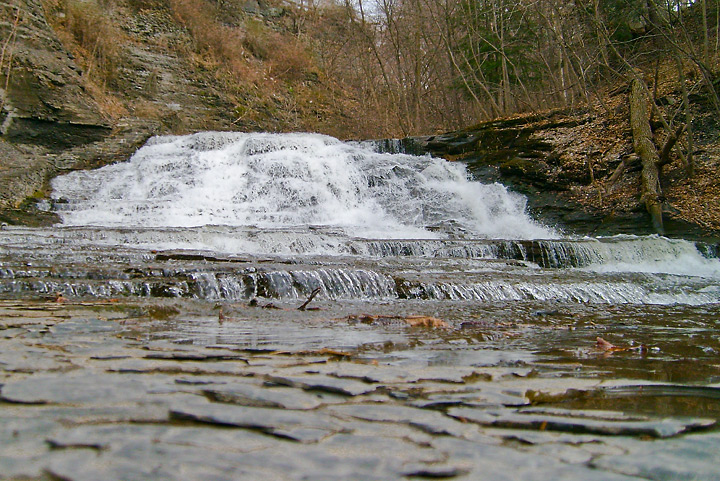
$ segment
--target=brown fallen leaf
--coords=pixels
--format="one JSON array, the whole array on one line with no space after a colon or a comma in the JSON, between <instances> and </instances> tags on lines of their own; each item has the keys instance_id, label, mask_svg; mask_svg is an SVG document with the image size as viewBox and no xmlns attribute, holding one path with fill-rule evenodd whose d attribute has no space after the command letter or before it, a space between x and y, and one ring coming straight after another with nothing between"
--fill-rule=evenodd
<instances>
[{"instance_id":1,"label":"brown fallen leaf","mask_svg":"<svg viewBox=\"0 0 720 481\"><path fill-rule=\"evenodd\" d=\"M616 346L600 337L596 337L596 343L595 345L597 349L605 351L609 351L613 350L617 347Z\"/></svg>"},{"instance_id":2,"label":"brown fallen leaf","mask_svg":"<svg viewBox=\"0 0 720 481\"><path fill-rule=\"evenodd\" d=\"M415 327L442 328L449 328L448 324L444 321L440 319L434 317L424 316L409 316L404 319L410 326Z\"/></svg>"},{"instance_id":3,"label":"brown fallen leaf","mask_svg":"<svg viewBox=\"0 0 720 481\"><path fill-rule=\"evenodd\" d=\"M609 352L615 352L626 351L632 349L631 347L619 347L597 336L596 341L596 348L602 351Z\"/></svg>"},{"instance_id":4,"label":"brown fallen leaf","mask_svg":"<svg viewBox=\"0 0 720 481\"><path fill-rule=\"evenodd\" d=\"M441 328L447 328L450 326L444 321L434 317L417 315L409 316L387 316L362 314L360 315L351 315L345 318L348 322L359 322L367 324L378 324L387 325L406 324L412 327Z\"/></svg>"}]
</instances>

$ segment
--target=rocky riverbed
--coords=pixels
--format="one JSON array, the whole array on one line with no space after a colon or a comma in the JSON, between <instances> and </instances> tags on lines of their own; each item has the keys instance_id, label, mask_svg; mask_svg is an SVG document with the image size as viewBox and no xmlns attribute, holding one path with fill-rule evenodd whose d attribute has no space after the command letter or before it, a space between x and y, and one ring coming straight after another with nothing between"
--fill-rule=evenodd
<instances>
[{"instance_id":1,"label":"rocky riverbed","mask_svg":"<svg viewBox=\"0 0 720 481\"><path fill-rule=\"evenodd\" d=\"M584 479L713 479L717 452L720 385L718 318L720 266L717 244L652 236L566 237L526 216L521 198L500 186L469 182L462 166L431 158L389 155L317 135L253 135L206 133L183 137L156 138L126 163L57 178L48 212L58 214L65 223L46 228L0 227L0 478L12 480L283 479L387 479L420 478L569 480Z\"/></svg>"},{"instance_id":2,"label":"rocky riverbed","mask_svg":"<svg viewBox=\"0 0 720 481\"><path fill-rule=\"evenodd\" d=\"M716 428L720 392L716 385L693 386L693 374L681 367L672 376L674 361L663 364L651 352L657 345L629 349L601 344L597 337L630 333L642 338L643 328L597 326L584 315L558 320L558 313L535 313L538 325L465 325L450 323L443 328L413 327L397 319L347 314L358 307L314 300L317 310L297 311L295 303L278 302L275 310L236 304L221 312L216 306L190 301L71 300L60 299L6 299L0 302L0 479L126 480L139 479L422 479L426 478L567 480L714 479L718 472L714 458L720 438ZM717 366L706 365L699 378L717 380ZM513 347L534 338L536 350ZM633 379L633 368L643 367L646 379ZM383 305L364 308L381 313Z\"/></svg>"}]
</instances>

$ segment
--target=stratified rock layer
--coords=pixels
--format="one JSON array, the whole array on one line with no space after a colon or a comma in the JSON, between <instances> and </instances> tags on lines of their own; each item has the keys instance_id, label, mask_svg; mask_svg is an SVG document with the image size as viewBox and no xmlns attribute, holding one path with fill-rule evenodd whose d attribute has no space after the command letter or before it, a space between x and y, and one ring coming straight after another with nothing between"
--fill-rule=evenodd
<instances>
[{"instance_id":1,"label":"stratified rock layer","mask_svg":"<svg viewBox=\"0 0 720 481\"><path fill-rule=\"evenodd\" d=\"M10 72L7 90L4 94L2 134L8 141L59 147L73 146L98 140L109 133L109 125L100 113L96 104L84 90L82 83L81 72L46 21L40 0L25 0L17 4L21 14L16 25L14 16L19 10L5 7L3 13L4 18L0 25L0 38L11 38L14 29L15 39L8 47L12 54L12 68Z\"/></svg>"},{"instance_id":2,"label":"stratified rock layer","mask_svg":"<svg viewBox=\"0 0 720 481\"><path fill-rule=\"evenodd\" d=\"M0 184L2 188L0 207L17 207L23 200L42 188L46 178L54 172L54 166L48 152L56 152L98 141L111 133L110 124L104 119L95 103L83 88L81 72L46 21L40 0L25 0L20 2L0 3L0 38L9 40L5 45L3 69L3 88L0 92L1 105L0 114Z\"/></svg>"}]
</instances>

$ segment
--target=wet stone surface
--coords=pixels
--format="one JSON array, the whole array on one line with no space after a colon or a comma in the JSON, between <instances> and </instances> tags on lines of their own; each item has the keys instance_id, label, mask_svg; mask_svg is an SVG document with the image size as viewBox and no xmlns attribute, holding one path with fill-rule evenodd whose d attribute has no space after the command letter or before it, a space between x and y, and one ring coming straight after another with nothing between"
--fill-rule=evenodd
<instances>
[{"instance_id":1,"label":"wet stone surface","mask_svg":"<svg viewBox=\"0 0 720 481\"><path fill-rule=\"evenodd\" d=\"M232 324L218 325L217 312L191 303L180 306L170 320L153 318L139 302L67 302L3 300L0 309L0 480L234 480L239 479L312 480L347 479L639 480L716 479L718 474L716 459L720 440L717 424L717 387L622 378L623 369L611 376L600 375L614 366L568 359L567 353L517 356L515 346L493 352L476 351L446 330L380 325L367 343L349 335L341 313L280 312L274 317L280 330L273 333L272 349L258 349L232 334ZM299 341L298 332L309 327L339 334L324 346ZM628 404L658 398L666 400L667 410L627 409ZM449 361L439 363L437 354L445 350Z\"/></svg>"}]
</instances>

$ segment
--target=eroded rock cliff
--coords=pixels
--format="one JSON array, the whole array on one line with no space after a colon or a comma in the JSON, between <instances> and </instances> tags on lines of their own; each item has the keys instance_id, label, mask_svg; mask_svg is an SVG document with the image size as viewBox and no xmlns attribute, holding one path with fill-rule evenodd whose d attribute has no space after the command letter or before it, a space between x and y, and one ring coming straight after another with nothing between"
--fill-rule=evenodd
<instances>
[{"instance_id":1,"label":"eroded rock cliff","mask_svg":"<svg viewBox=\"0 0 720 481\"><path fill-rule=\"evenodd\" d=\"M2 81L0 119L0 183L2 187L0 198L0 208L17 208L26 198L43 189L44 181L57 170L52 156L59 152L96 142L108 136L112 129L83 85L80 71L45 19L40 0L25 0L0 3L0 37L3 41Z\"/></svg>"}]
</instances>

